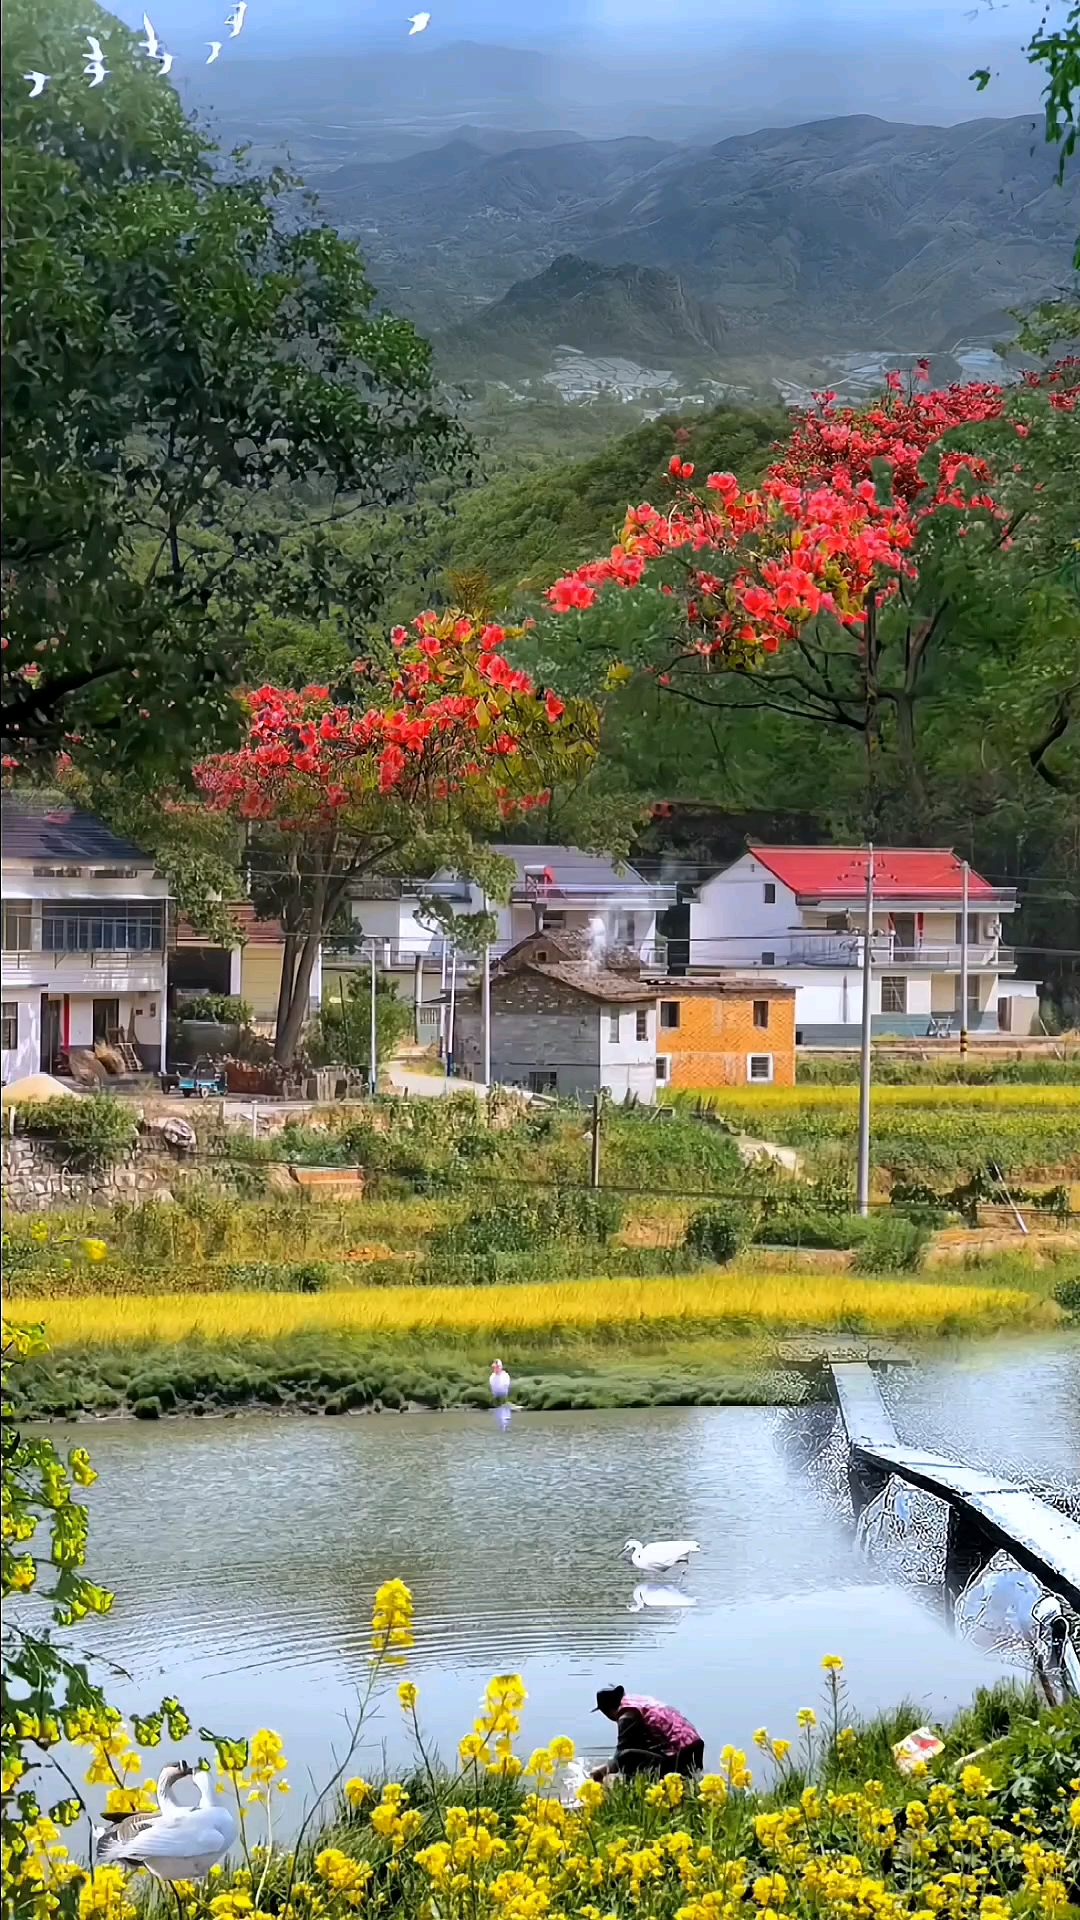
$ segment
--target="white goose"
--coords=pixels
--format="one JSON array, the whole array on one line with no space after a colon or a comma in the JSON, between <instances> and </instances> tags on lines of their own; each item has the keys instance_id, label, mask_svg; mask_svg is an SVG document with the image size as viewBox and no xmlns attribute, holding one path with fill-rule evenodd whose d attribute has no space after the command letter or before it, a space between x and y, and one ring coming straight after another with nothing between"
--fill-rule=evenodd
<instances>
[{"instance_id":1,"label":"white goose","mask_svg":"<svg viewBox=\"0 0 1080 1920\"><path fill-rule=\"evenodd\" d=\"M631 1563L637 1570L648 1573L665 1573L680 1565L689 1565L690 1555L701 1552L699 1544L691 1539L660 1541L644 1544L640 1540L629 1539L622 1550L623 1557L629 1557Z\"/></svg>"},{"instance_id":2,"label":"white goose","mask_svg":"<svg viewBox=\"0 0 1080 1920\"><path fill-rule=\"evenodd\" d=\"M194 1774L188 1765L166 1765L157 1780L158 1811L128 1814L97 1835L97 1861L146 1870L165 1882L202 1879L225 1854L237 1837L237 1821L231 1809L213 1798L209 1772ZM199 1793L199 1803L193 1807L175 1799L176 1785L184 1778L193 1778Z\"/></svg>"}]
</instances>

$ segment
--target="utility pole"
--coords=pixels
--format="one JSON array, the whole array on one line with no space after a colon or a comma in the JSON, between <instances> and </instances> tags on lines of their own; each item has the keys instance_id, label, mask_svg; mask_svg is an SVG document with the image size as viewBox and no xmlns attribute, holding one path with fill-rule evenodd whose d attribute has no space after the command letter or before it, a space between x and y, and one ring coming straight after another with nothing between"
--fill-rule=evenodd
<instances>
[{"instance_id":1,"label":"utility pole","mask_svg":"<svg viewBox=\"0 0 1080 1920\"><path fill-rule=\"evenodd\" d=\"M376 1002L377 984L376 948L373 940L370 951L371 970L370 983L370 1094L373 1099L377 1092L378 1071Z\"/></svg>"},{"instance_id":2,"label":"utility pole","mask_svg":"<svg viewBox=\"0 0 1080 1920\"><path fill-rule=\"evenodd\" d=\"M961 1056L966 1056L968 1049L968 972L969 950L968 944L969 864L966 859L962 863L962 904L960 950L960 1017L959 1050Z\"/></svg>"},{"instance_id":3,"label":"utility pole","mask_svg":"<svg viewBox=\"0 0 1080 1920\"><path fill-rule=\"evenodd\" d=\"M483 1084L486 1089L491 1089L491 1014L490 947L485 943L482 960L482 1074Z\"/></svg>"},{"instance_id":4,"label":"utility pole","mask_svg":"<svg viewBox=\"0 0 1080 1920\"><path fill-rule=\"evenodd\" d=\"M857 1201L859 1214L866 1217L870 1208L870 1143L872 954L875 868L873 842L867 852L864 949L863 960L860 1084L858 1126Z\"/></svg>"},{"instance_id":5,"label":"utility pole","mask_svg":"<svg viewBox=\"0 0 1080 1920\"><path fill-rule=\"evenodd\" d=\"M603 1089L598 1089L594 1095L592 1106L590 1183L593 1189L600 1189L600 1165L601 1119L603 1100Z\"/></svg>"},{"instance_id":6,"label":"utility pole","mask_svg":"<svg viewBox=\"0 0 1080 1920\"><path fill-rule=\"evenodd\" d=\"M455 946L451 956L451 964L449 994L449 1003L447 1013L446 1044L446 1068L448 1077L451 1076L454 1063L456 981L457 967L457 955Z\"/></svg>"}]
</instances>

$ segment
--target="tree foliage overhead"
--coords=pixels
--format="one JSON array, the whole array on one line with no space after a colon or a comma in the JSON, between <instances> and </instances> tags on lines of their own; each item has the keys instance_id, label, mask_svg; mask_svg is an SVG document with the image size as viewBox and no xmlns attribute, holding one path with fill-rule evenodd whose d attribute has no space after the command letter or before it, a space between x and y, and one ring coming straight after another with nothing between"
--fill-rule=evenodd
<instances>
[{"instance_id":1,"label":"tree foliage overhead","mask_svg":"<svg viewBox=\"0 0 1080 1920\"><path fill-rule=\"evenodd\" d=\"M109 14L65 0L7 0L4 23L3 601L5 738L10 758L25 764L62 746L147 768L191 755L238 721L232 698L254 627L268 616L332 619L359 634L380 587L377 555L350 556L339 535L341 515L407 497L420 475L454 465L463 444L437 393L428 349L409 324L379 311L356 248L305 217L285 176L254 177L237 159L227 162L184 112L173 88L138 52L134 34ZM82 74L88 29L102 40L108 81L91 89ZM35 69L51 76L43 95L32 100L23 75Z\"/></svg>"}]
</instances>

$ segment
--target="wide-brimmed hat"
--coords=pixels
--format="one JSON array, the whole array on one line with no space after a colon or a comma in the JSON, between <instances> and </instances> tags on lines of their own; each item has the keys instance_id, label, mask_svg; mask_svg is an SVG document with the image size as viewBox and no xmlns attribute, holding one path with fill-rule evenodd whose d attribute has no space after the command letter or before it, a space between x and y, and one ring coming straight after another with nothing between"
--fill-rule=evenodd
<instances>
[{"instance_id":1,"label":"wide-brimmed hat","mask_svg":"<svg viewBox=\"0 0 1080 1920\"><path fill-rule=\"evenodd\" d=\"M593 1710L608 1713L617 1711L625 1696L625 1688L620 1685L612 1685L598 1691L596 1695L596 1704Z\"/></svg>"}]
</instances>

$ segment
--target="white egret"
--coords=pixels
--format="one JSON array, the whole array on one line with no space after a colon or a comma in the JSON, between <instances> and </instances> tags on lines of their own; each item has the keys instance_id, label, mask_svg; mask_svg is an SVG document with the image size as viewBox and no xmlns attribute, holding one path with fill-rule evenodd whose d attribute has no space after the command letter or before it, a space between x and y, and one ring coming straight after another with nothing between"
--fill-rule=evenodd
<instances>
[{"instance_id":1,"label":"white egret","mask_svg":"<svg viewBox=\"0 0 1080 1920\"><path fill-rule=\"evenodd\" d=\"M623 1557L629 1557L632 1565L640 1571L650 1573L665 1573L680 1565L689 1565L690 1555L701 1552L699 1544L693 1540L680 1539L654 1542L643 1544L640 1540L628 1539L622 1551Z\"/></svg>"},{"instance_id":2,"label":"white egret","mask_svg":"<svg viewBox=\"0 0 1080 1920\"><path fill-rule=\"evenodd\" d=\"M36 71L32 71L25 74L22 78L31 83L29 98L34 99L40 97L47 83L49 76Z\"/></svg>"},{"instance_id":3,"label":"white egret","mask_svg":"<svg viewBox=\"0 0 1080 1920\"><path fill-rule=\"evenodd\" d=\"M149 59L156 60L160 58L163 50L159 39L148 16L145 12L142 17L145 34L145 39L139 44Z\"/></svg>"},{"instance_id":4,"label":"white egret","mask_svg":"<svg viewBox=\"0 0 1080 1920\"><path fill-rule=\"evenodd\" d=\"M91 33L86 36L89 49L89 54L84 67L84 76L90 80L91 88L101 84L108 73L100 41Z\"/></svg>"},{"instance_id":5,"label":"white egret","mask_svg":"<svg viewBox=\"0 0 1080 1920\"><path fill-rule=\"evenodd\" d=\"M508 1400L511 1388L511 1380L500 1359L496 1358L492 1364L492 1370L489 1381L490 1390L494 1401L498 1403L504 1403Z\"/></svg>"},{"instance_id":6,"label":"white egret","mask_svg":"<svg viewBox=\"0 0 1080 1920\"><path fill-rule=\"evenodd\" d=\"M237 1819L228 1806L214 1798L208 1770L195 1774L185 1764L164 1767L157 1781L158 1811L128 1814L97 1835L97 1858L100 1863L112 1863L132 1868L144 1868L155 1877L166 1882L201 1879L222 1859L238 1835ZM177 1801L174 1791L181 1780L191 1778L200 1793L196 1807Z\"/></svg>"},{"instance_id":7,"label":"white egret","mask_svg":"<svg viewBox=\"0 0 1080 1920\"><path fill-rule=\"evenodd\" d=\"M226 18L226 24L230 29L230 37L234 38L238 36L242 30L247 10L248 0L236 0L236 3Z\"/></svg>"},{"instance_id":8,"label":"white egret","mask_svg":"<svg viewBox=\"0 0 1080 1920\"><path fill-rule=\"evenodd\" d=\"M206 64L213 64L217 59L222 49L222 42L214 40L207 43L211 49Z\"/></svg>"},{"instance_id":9,"label":"white egret","mask_svg":"<svg viewBox=\"0 0 1080 1920\"><path fill-rule=\"evenodd\" d=\"M430 21L431 16L429 12L421 12L409 18L409 38L425 31Z\"/></svg>"},{"instance_id":10,"label":"white egret","mask_svg":"<svg viewBox=\"0 0 1080 1920\"><path fill-rule=\"evenodd\" d=\"M171 70L175 55L171 52L163 52L160 58L159 73L159 77L165 77Z\"/></svg>"}]
</instances>

